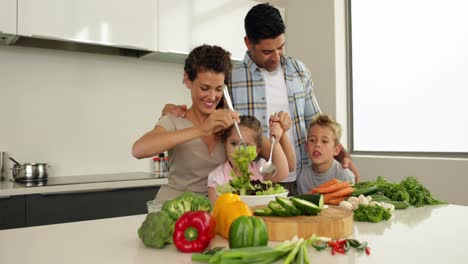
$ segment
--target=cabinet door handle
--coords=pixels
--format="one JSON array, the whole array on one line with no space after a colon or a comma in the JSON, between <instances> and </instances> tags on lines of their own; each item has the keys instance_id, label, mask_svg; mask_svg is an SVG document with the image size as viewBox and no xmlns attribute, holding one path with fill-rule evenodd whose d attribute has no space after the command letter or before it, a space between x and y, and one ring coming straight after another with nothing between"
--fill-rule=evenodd
<instances>
[{"instance_id":1,"label":"cabinet door handle","mask_svg":"<svg viewBox=\"0 0 468 264\"><path fill-rule=\"evenodd\" d=\"M101 189L86 190L72 191L64 191L54 192L42 193L39 195L44 196L60 195L67 194L75 194L86 193L103 192L113 191L116 189L110 188L105 188Z\"/></svg>"}]
</instances>

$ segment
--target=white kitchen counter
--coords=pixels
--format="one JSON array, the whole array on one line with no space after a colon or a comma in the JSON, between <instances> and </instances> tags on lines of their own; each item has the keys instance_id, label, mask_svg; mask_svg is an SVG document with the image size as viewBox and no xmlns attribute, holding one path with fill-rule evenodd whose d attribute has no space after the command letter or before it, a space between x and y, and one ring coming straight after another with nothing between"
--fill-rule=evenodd
<instances>
[{"instance_id":1,"label":"white kitchen counter","mask_svg":"<svg viewBox=\"0 0 468 264\"><path fill-rule=\"evenodd\" d=\"M178 253L172 244L163 249L145 248L137 236L137 230L146 215L133 216L26 228L13 229L0 231L0 263L11 264L80 264L105 263L120 264L191 263L191 254ZM411 207L404 210L397 210L391 220L378 223L355 222L353 237L361 241L368 241L371 251L370 257L352 248L346 255L339 254L332 256L329 250L319 252L312 248L308 250L311 263L444 263L466 263L468 259L468 248L467 244L468 230L466 223L468 216L468 206L444 205L418 208ZM218 236L212 241L211 246L227 246L227 241Z\"/></svg>"},{"instance_id":2,"label":"white kitchen counter","mask_svg":"<svg viewBox=\"0 0 468 264\"><path fill-rule=\"evenodd\" d=\"M98 182L81 183L71 184L55 185L35 187L25 187L20 184L10 181L0 181L0 198L18 195L40 194L51 193L59 193L76 192L87 191L110 190L115 189L157 186L167 184L167 178L158 178L154 178L131 180L125 180ZM102 174L108 178L112 174ZM95 177L99 177L101 175L95 175ZM128 173L133 175L136 173ZM149 173L141 173L145 175ZM120 176L123 174L115 174ZM76 176L68 176L72 178Z\"/></svg>"}]
</instances>

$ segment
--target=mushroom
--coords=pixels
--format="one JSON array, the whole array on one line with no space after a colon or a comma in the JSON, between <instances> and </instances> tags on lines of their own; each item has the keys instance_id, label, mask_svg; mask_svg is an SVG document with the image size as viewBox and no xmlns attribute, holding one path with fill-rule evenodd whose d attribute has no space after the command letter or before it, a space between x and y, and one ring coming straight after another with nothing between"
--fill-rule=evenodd
<instances>
[{"instance_id":1,"label":"mushroom","mask_svg":"<svg viewBox=\"0 0 468 264\"><path fill-rule=\"evenodd\" d=\"M363 195L362 194L358 196L359 202L359 204L366 205L370 204L369 203L369 200Z\"/></svg>"},{"instance_id":2,"label":"mushroom","mask_svg":"<svg viewBox=\"0 0 468 264\"><path fill-rule=\"evenodd\" d=\"M349 210L353 210L353 206L350 202L346 201L341 201L339 204L339 206L345 208Z\"/></svg>"},{"instance_id":3,"label":"mushroom","mask_svg":"<svg viewBox=\"0 0 468 264\"><path fill-rule=\"evenodd\" d=\"M359 199L357 197L353 196L352 196L348 198L347 201L348 202L352 204L353 211L354 210L356 210L358 208L359 204Z\"/></svg>"}]
</instances>

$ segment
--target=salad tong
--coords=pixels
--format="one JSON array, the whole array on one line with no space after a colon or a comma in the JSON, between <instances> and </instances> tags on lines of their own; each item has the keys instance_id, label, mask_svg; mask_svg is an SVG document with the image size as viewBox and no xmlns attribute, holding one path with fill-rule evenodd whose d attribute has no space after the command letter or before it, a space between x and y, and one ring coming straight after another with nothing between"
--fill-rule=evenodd
<instances>
[{"instance_id":1,"label":"salad tong","mask_svg":"<svg viewBox=\"0 0 468 264\"><path fill-rule=\"evenodd\" d=\"M224 97L228 106L231 111L235 111L233 107L233 106L228 89L227 85L224 85L223 92ZM240 146L245 147L243 148L247 147L247 146L242 136L238 125L236 121L235 120L234 125L235 127L240 139Z\"/></svg>"}]
</instances>

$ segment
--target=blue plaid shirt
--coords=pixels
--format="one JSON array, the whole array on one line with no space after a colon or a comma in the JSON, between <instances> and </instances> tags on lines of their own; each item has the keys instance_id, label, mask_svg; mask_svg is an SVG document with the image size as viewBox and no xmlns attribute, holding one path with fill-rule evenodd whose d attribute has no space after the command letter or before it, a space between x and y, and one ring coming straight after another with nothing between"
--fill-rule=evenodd
<instances>
[{"instance_id":1,"label":"blue plaid shirt","mask_svg":"<svg viewBox=\"0 0 468 264\"><path fill-rule=\"evenodd\" d=\"M310 164L305 148L305 144L307 139L307 128L313 116L321 111L313 93L313 85L310 72L301 61L288 57L281 57L281 64L285 77L285 81L287 89L289 105L289 113L293 122L292 126L294 138L294 144L297 160L296 170L298 178L303 166ZM237 63L233 68L230 86L230 92L233 103L233 107L242 115L252 115L261 121L265 135L268 136L268 124L267 107L265 87L265 82L259 67L251 60L250 56L246 53L244 60Z\"/></svg>"}]
</instances>

